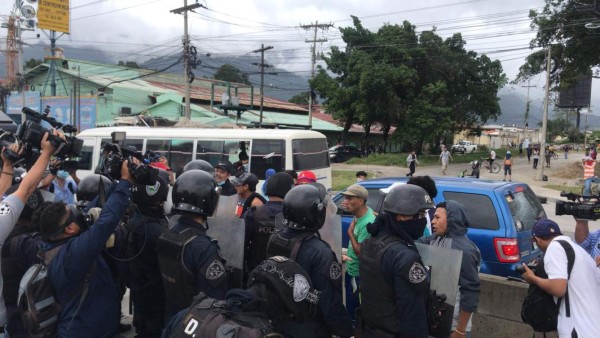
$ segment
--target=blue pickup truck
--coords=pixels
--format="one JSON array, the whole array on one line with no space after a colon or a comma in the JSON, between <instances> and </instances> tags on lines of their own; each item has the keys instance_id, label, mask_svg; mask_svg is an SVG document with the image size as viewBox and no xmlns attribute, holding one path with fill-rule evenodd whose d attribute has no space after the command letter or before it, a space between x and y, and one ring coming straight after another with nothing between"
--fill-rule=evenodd
<instances>
[{"instance_id":1,"label":"blue pickup truck","mask_svg":"<svg viewBox=\"0 0 600 338\"><path fill-rule=\"evenodd\" d=\"M531 229L537 219L546 215L537 197L528 185L523 183L452 177L434 177L438 193L433 202L437 203L447 200L455 200L461 202L466 207L471 223L467 235L478 247L481 252L482 258L481 272L494 275L520 277L519 273L515 272L515 267L523 263L527 263L542 256L541 252L532 241ZM386 191L394 185L407 183L407 177L391 177L364 181L359 183L367 189L369 193L367 205L377 212L381 211ZM348 246L347 230L352 218L340 207L343 200L341 193L332 198L338 207L338 213L342 214L343 248Z\"/></svg>"}]
</instances>

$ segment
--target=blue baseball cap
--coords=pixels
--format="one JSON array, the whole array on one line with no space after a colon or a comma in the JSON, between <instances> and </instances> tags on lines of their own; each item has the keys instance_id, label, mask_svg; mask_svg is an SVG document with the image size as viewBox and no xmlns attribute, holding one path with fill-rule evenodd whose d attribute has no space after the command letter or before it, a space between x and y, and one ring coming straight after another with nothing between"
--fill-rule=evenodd
<instances>
[{"instance_id":1,"label":"blue baseball cap","mask_svg":"<svg viewBox=\"0 0 600 338\"><path fill-rule=\"evenodd\" d=\"M532 229L532 235L536 237L543 237L548 236L563 235L557 223L547 218L540 218L534 225Z\"/></svg>"}]
</instances>

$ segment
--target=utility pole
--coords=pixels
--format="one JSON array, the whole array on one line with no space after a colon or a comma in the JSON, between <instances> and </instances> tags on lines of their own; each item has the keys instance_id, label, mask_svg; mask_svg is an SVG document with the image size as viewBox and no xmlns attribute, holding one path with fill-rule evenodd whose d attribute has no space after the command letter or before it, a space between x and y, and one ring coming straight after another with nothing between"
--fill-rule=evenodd
<instances>
[{"instance_id":1,"label":"utility pole","mask_svg":"<svg viewBox=\"0 0 600 338\"><path fill-rule=\"evenodd\" d=\"M254 65L258 66L261 70L260 96L260 108L259 127L262 127L263 115L264 84L264 69L267 68L271 68L272 66L264 63L264 53L267 49L268 50L275 48L271 46L264 47L264 44L261 44L261 48L256 50L252 51L252 53L261 53L261 63L251 63Z\"/></svg>"},{"instance_id":2,"label":"utility pole","mask_svg":"<svg viewBox=\"0 0 600 338\"><path fill-rule=\"evenodd\" d=\"M546 158L545 149L546 141L547 123L548 115L549 95L550 89L551 61L551 45L548 45L547 62L547 69L545 90L544 105L543 115L542 122L542 138L540 144L540 156L543 156L543 160L541 164L538 168L537 175L536 179L540 181L543 180L544 167Z\"/></svg>"},{"instance_id":3,"label":"utility pole","mask_svg":"<svg viewBox=\"0 0 600 338\"><path fill-rule=\"evenodd\" d=\"M527 85L523 85L520 87L527 88L527 89L526 110L524 116L525 137L526 139L527 137L528 121L530 109L530 88L534 88L537 86L535 85L530 85L530 80L528 80L528 84Z\"/></svg>"},{"instance_id":4,"label":"utility pole","mask_svg":"<svg viewBox=\"0 0 600 338\"><path fill-rule=\"evenodd\" d=\"M184 51L184 68L185 90L185 120L189 120L191 116L190 100L191 92L191 78L190 74L191 72L189 63L190 57L190 44L188 32L188 11L192 11L197 8L204 7L203 5L196 3L192 5L188 6L187 4L187 0L184 0L184 6L170 11L170 12L175 14L179 14L183 13L184 17L184 35L183 39Z\"/></svg>"},{"instance_id":5,"label":"utility pole","mask_svg":"<svg viewBox=\"0 0 600 338\"><path fill-rule=\"evenodd\" d=\"M325 42L329 40L325 39L317 39L317 31L319 28L324 30L333 27L333 24L319 24L316 20L315 24L305 25L300 25L300 27L306 30L314 29L314 36L312 40L305 40L306 43L313 43L311 50L311 81L314 77L315 66L316 60L316 42ZM312 114L313 96L312 85L309 85L309 108L308 124L310 129L312 129Z\"/></svg>"}]
</instances>

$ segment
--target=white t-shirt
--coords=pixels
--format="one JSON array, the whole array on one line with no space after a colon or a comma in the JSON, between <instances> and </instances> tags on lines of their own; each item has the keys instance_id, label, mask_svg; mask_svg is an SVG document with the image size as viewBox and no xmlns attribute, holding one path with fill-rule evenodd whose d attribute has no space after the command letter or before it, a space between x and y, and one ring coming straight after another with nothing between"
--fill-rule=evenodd
<instances>
[{"instance_id":1,"label":"white t-shirt","mask_svg":"<svg viewBox=\"0 0 600 338\"><path fill-rule=\"evenodd\" d=\"M442 151L440 155L441 161L445 163L448 163L451 156L449 151L447 149L446 151Z\"/></svg>"},{"instance_id":2,"label":"white t-shirt","mask_svg":"<svg viewBox=\"0 0 600 338\"><path fill-rule=\"evenodd\" d=\"M495 160L496 158L496 152L493 150L491 150L490 155L490 159Z\"/></svg>"},{"instance_id":3,"label":"white t-shirt","mask_svg":"<svg viewBox=\"0 0 600 338\"><path fill-rule=\"evenodd\" d=\"M570 311L570 317L566 317L565 299L562 300L558 319L558 329L559 337L571 337L571 333L574 327L579 337L597 337L600 333L600 270L596 266L595 262L588 253L567 236L558 236L550 243L544 257L544 267L550 279L568 279L568 262L565 250L556 240L564 240L569 242L575 251L575 260L568 284Z\"/></svg>"},{"instance_id":4,"label":"white t-shirt","mask_svg":"<svg viewBox=\"0 0 600 338\"><path fill-rule=\"evenodd\" d=\"M24 205L20 199L12 194L0 201L0 251L2 248L5 241L13 229L24 207ZM3 289L3 281L0 274L0 326L5 326L7 322L6 309L2 295Z\"/></svg>"}]
</instances>

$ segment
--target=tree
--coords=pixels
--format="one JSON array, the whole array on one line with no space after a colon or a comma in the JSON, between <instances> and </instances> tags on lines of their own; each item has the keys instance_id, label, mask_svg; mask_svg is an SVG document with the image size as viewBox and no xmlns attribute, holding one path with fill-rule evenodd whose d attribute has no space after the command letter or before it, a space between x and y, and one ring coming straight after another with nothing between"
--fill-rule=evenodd
<instances>
[{"instance_id":1,"label":"tree","mask_svg":"<svg viewBox=\"0 0 600 338\"><path fill-rule=\"evenodd\" d=\"M246 84L250 85L248 74L244 73L239 69L232 65L228 64L225 64L218 68L214 75L214 79L228 82L232 82Z\"/></svg>"},{"instance_id":2,"label":"tree","mask_svg":"<svg viewBox=\"0 0 600 338\"><path fill-rule=\"evenodd\" d=\"M43 63L43 61L38 59L37 59L32 58L25 62L24 67L26 69L32 69L39 65Z\"/></svg>"},{"instance_id":3,"label":"tree","mask_svg":"<svg viewBox=\"0 0 600 338\"><path fill-rule=\"evenodd\" d=\"M132 61L118 61L118 66L123 66L129 68L139 69L141 68L136 62Z\"/></svg>"},{"instance_id":4,"label":"tree","mask_svg":"<svg viewBox=\"0 0 600 338\"><path fill-rule=\"evenodd\" d=\"M567 87L584 74L590 74L592 68L596 68L595 73L597 77L600 73L600 35L597 30L585 28L586 23L597 22L599 15L594 13L588 6L594 1L590 0L573 1L569 0L547 0L542 11L531 10L529 16L532 20L531 27L538 30L536 36L530 43L531 48L552 46L552 53L555 66L559 71L552 74L552 81L556 84L560 83L562 87ZM546 65L545 61L546 51L535 51L527 57L525 64L521 66L520 71L515 81L525 80L546 70Z\"/></svg>"},{"instance_id":5,"label":"tree","mask_svg":"<svg viewBox=\"0 0 600 338\"><path fill-rule=\"evenodd\" d=\"M406 21L401 25L384 25L375 33L365 29L356 17L352 17L354 26L340 29L346 46L345 51L333 46L324 60L328 69L321 68L311 84L323 99L327 110L333 113L334 117L344 121L343 139L353 123L360 123L365 129L365 141L368 136L370 126L377 122L383 125L385 143L391 126L398 125L398 131L394 134L398 141L419 151L425 141L435 144L440 137L480 124L491 118L497 118L501 112L498 103L497 92L507 81L499 61L492 61L487 56L464 50L465 43L459 33L445 40L432 31L427 31L417 34L415 27Z\"/></svg>"},{"instance_id":6,"label":"tree","mask_svg":"<svg viewBox=\"0 0 600 338\"><path fill-rule=\"evenodd\" d=\"M288 102L300 105L307 105L309 104L310 92L306 91L296 95L289 99Z\"/></svg>"}]
</instances>

